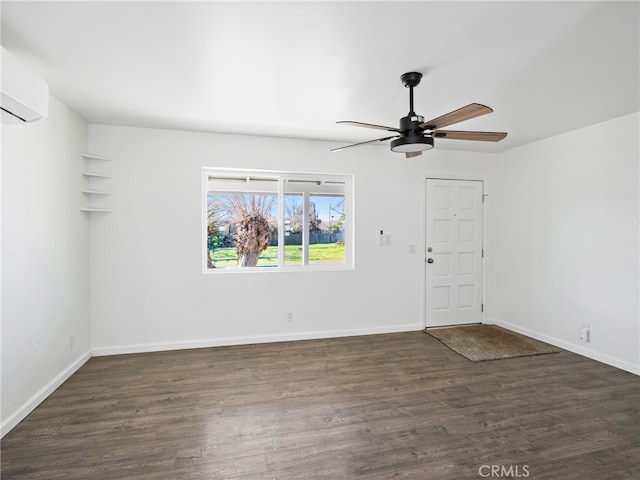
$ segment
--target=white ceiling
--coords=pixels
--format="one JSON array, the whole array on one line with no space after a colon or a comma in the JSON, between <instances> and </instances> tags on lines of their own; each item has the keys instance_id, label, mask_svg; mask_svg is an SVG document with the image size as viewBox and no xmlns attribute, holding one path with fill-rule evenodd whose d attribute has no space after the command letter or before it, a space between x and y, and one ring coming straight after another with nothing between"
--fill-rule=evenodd
<instances>
[{"instance_id":1,"label":"white ceiling","mask_svg":"<svg viewBox=\"0 0 640 480\"><path fill-rule=\"evenodd\" d=\"M338 120L350 120L394 126L408 111L408 93L398 77L409 70L425 74L415 93L415 111L429 119L476 101L494 108L492 114L457 124L451 129L509 131L508 138L497 144L436 139L436 147L495 152L639 111L639 2L481 2L396 2L203 2L21 2L2 1L2 45L48 80L52 94L92 123L331 140L338 146L385 136L379 131L334 124Z\"/></svg>"}]
</instances>

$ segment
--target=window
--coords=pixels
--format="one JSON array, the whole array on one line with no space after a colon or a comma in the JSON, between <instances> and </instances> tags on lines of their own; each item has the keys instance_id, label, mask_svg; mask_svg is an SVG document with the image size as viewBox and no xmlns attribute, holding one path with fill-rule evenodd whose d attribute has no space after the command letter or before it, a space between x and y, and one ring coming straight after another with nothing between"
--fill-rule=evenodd
<instances>
[{"instance_id":1,"label":"window","mask_svg":"<svg viewBox=\"0 0 640 480\"><path fill-rule=\"evenodd\" d=\"M352 266L352 177L348 175L292 173L204 168L203 175L204 218L203 222L204 272L239 271L344 269Z\"/></svg>"}]
</instances>

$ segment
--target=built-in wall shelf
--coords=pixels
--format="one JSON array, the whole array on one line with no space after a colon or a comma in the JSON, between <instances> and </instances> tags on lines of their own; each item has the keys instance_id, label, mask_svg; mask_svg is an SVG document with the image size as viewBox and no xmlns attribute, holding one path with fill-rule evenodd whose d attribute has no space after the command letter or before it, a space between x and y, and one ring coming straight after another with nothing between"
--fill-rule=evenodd
<instances>
[{"instance_id":1,"label":"built-in wall shelf","mask_svg":"<svg viewBox=\"0 0 640 480\"><path fill-rule=\"evenodd\" d=\"M82 174L81 175L88 177L111 178L111 176L107 174L105 174L89 171L84 171L80 173Z\"/></svg>"},{"instance_id":2,"label":"built-in wall shelf","mask_svg":"<svg viewBox=\"0 0 640 480\"><path fill-rule=\"evenodd\" d=\"M81 169L80 173L82 178L81 195L81 211L90 212L111 212L111 192L110 187L111 178L110 159L103 156L90 153L81 153Z\"/></svg>"},{"instance_id":3,"label":"built-in wall shelf","mask_svg":"<svg viewBox=\"0 0 640 480\"><path fill-rule=\"evenodd\" d=\"M80 155L82 157L89 160L94 160L111 161L109 158L102 156L92 154L84 153Z\"/></svg>"},{"instance_id":4,"label":"built-in wall shelf","mask_svg":"<svg viewBox=\"0 0 640 480\"><path fill-rule=\"evenodd\" d=\"M91 189L86 189L81 191L85 194L100 195L111 195L111 193L106 191L97 190Z\"/></svg>"}]
</instances>

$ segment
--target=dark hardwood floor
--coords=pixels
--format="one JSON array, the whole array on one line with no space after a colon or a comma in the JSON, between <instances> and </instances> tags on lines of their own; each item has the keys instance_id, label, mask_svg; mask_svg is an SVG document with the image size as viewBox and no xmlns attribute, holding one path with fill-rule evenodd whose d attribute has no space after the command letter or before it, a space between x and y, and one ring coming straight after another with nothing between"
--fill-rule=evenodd
<instances>
[{"instance_id":1,"label":"dark hardwood floor","mask_svg":"<svg viewBox=\"0 0 640 480\"><path fill-rule=\"evenodd\" d=\"M619 480L640 478L640 377L567 352L539 356L476 363L468 361L423 332L406 333L93 358L1 441L1 479L91 480L96 479L169 480L224 479L438 479L527 478L532 479Z\"/></svg>"}]
</instances>

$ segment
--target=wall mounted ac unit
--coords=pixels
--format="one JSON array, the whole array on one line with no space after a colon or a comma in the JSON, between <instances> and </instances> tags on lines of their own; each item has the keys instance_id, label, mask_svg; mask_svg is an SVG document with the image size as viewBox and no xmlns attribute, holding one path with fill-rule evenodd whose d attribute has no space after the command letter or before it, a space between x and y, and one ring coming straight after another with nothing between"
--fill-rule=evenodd
<instances>
[{"instance_id":1,"label":"wall mounted ac unit","mask_svg":"<svg viewBox=\"0 0 640 480\"><path fill-rule=\"evenodd\" d=\"M48 84L42 79L19 63L5 48L0 46L1 50L0 62L1 66L0 99L1 117L2 123L21 123L34 121L47 116L48 112L49 91Z\"/></svg>"}]
</instances>

